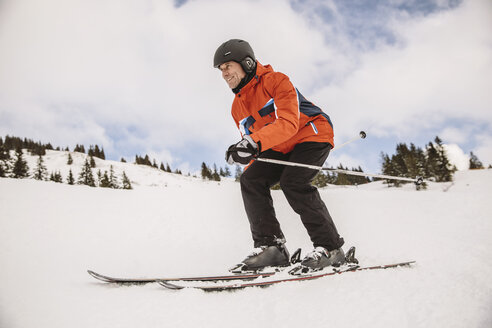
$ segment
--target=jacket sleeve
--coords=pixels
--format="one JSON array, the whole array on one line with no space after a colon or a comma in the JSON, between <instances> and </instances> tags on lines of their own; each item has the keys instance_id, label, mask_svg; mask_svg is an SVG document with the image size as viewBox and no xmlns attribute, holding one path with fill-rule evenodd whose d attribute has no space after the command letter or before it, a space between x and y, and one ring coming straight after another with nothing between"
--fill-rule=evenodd
<instances>
[{"instance_id":1,"label":"jacket sleeve","mask_svg":"<svg viewBox=\"0 0 492 328\"><path fill-rule=\"evenodd\" d=\"M261 144L261 151L269 149L288 140L298 132L299 126L299 120L300 114L299 109L297 92L287 76L278 72L264 81L266 90L272 96L276 108L275 112L276 118L274 122L265 126L261 129L251 135L252 139L256 142Z\"/></svg>"}]
</instances>

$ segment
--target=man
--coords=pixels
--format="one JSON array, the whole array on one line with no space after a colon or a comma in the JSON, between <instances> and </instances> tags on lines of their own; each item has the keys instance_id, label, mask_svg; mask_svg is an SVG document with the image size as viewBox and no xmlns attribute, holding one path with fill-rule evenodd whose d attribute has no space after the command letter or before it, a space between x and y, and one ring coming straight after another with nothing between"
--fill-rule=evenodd
<instances>
[{"instance_id":1,"label":"man","mask_svg":"<svg viewBox=\"0 0 492 328\"><path fill-rule=\"evenodd\" d=\"M319 108L304 98L292 84L287 76L274 70L270 65L263 65L257 61L250 45L245 40L231 39L220 46L214 54L214 67L219 68L224 79L235 95L232 107L232 116L243 137L241 141L230 146L226 153L226 159L229 164L249 165L240 178L241 190L245 208L250 224L255 250L234 269L244 271L261 269L268 266L285 266L289 264L289 253L285 245L285 239L276 216L269 188L278 183L294 211L299 214L314 246L314 250L303 259L301 264L311 270L319 270L327 266L345 263L344 251L340 248L345 243L339 235L330 215L316 188L310 184L318 171L305 168L286 166L253 160L257 157L269 158L321 166L325 161L333 145L333 128L330 118Z\"/></svg>"}]
</instances>

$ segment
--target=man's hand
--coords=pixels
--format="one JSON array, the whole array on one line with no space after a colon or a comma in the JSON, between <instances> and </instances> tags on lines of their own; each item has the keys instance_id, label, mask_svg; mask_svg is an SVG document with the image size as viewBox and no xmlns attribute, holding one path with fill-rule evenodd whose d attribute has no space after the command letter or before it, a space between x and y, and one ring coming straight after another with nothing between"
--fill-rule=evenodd
<instances>
[{"instance_id":1,"label":"man's hand","mask_svg":"<svg viewBox=\"0 0 492 328\"><path fill-rule=\"evenodd\" d=\"M229 165L237 164L247 165L252 159L258 156L259 152L258 146L250 136L246 135L241 141L237 143L230 146L226 152L226 160Z\"/></svg>"}]
</instances>

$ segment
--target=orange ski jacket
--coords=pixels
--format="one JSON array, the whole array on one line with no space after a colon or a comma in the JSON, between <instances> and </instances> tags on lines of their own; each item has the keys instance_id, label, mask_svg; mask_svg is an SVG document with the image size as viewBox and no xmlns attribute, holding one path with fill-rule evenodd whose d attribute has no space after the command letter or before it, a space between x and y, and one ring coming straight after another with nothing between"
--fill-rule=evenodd
<instances>
[{"instance_id":1,"label":"orange ski jacket","mask_svg":"<svg viewBox=\"0 0 492 328\"><path fill-rule=\"evenodd\" d=\"M303 142L327 142L334 146L334 139L333 125L328 115L324 113L321 109L310 102L296 89L285 74L274 71L270 65L263 66L257 60L257 68L256 75L235 96L231 112L234 120L242 135L249 135L257 143L261 144L261 152L269 149L288 154L296 145Z\"/></svg>"}]
</instances>

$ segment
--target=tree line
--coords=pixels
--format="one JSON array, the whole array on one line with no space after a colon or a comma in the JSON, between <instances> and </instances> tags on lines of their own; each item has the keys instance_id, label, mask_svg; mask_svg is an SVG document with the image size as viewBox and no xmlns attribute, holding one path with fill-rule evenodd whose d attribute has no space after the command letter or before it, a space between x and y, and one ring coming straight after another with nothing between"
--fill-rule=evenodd
<instances>
[{"instance_id":1,"label":"tree line","mask_svg":"<svg viewBox=\"0 0 492 328\"><path fill-rule=\"evenodd\" d=\"M390 155L381 152L382 166L382 173L384 174L402 177L414 178L418 176L422 177L427 180L438 182L447 182L452 181L453 175L457 170L456 166L451 163L449 159L441 139L437 135L433 141L427 143L424 149L416 146L412 143L409 145L402 143L397 144L395 154ZM483 165L476 155L470 152L469 169L484 169ZM405 182L394 180L386 180L389 186L399 186ZM488 168L492 168L490 164Z\"/></svg>"},{"instance_id":2,"label":"tree line","mask_svg":"<svg viewBox=\"0 0 492 328\"><path fill-rule=\"evenodd\" d=\"M327 171L319 171L312 182L313 186L320 187L320 188L325 187L329 184L336 185L358 185L367 183L372 181L367 177L352 175L345 174ZM341 163L335 168L340 170L359 172L364 172L360 166L356 168L352 167L351 169L344 167ZM334 169L333 165L330 169Z\"/></svg>"},{"instance_id":3,"label":"tree line","mask_svg":"<svg viewBox=\"0 0 492 328\"><path fill-rule=\"evenodd\" d=\"M18 149L26 149L31 155L40 155L44 156L46 154L46 150L53 150L70 152L69 147L62 148L60 147L53 147L51 143L36 142L31 139L6 135L4 140L1 136L0 139L0 150L5 151L14 151ZM92 168L94 168L93 158L99 158L105 161L106 157L103 146L102 148L98 145L90 145L88 149L82 144L77 144L72 151L87 154L91 159ZM164 165L161 161L160 166L158 166L155 159L151 161L148 155L143 156L135 155L135 164L151 166L170 173L183 174L179 169L172 171L169 164ZM121 158L121 162L126 162L125 158Z\"/></svg>"},{"instance_id":4,"label":"tree line","mask_svg":"<svg viewBox=\"0 0 492 328\"><path fill-rule=\"evenodd\" d=\"M204 162L202 162L201 169L201 175L202 179L206 180L217 181L221 181L221 178L227 177L231 177L233 175L232 174L229 167L228 166L217 168L217 165L214 163L212 167L210 167ZM239 181L239 178L242 173L242 169L238 164L236 167L236 172L235 177L236 181Z\"/></svg>"},{"instance_id":5,"label":"tree line","mask_svg":"<svg viewBox=\"0 0 492 328\"><path fill-rule=\"evenodd\" d=\"M93 157L86 158L77 179L76 180L70 167L68 175L64 180L60 171L56 171L49 174L44 162L43 155L39 155L34 169L32 174L29 173L30 169L27 162L24 158L24 151L20 148L16 148L14 157L10 155L10 151L0 148L0 177L8 177L21 179L26 178L31 178L43 181L53 181L59 183L65 182L70 185L78 184L81 185L87 185L93 187L98 187L118 189L133 189L130 180L124 170L120 179L116 176L112 165L108 173L107 169L103 172L99 169L95 178L93 170L95 164ZM68 152L67 161L67 165L73 165L72 155Z\"/></svg>"},{"instance_id":6,"label":"tree line","mask_svg":"<svg viewBox=\"0 0 492 328\"><path fill-rule=\"evenodd\" d=\"M31 139L25 138L23 139L18 137L6 135L4 139L0 137L0 148L4 150L9 150L26 149L33 155L40 155L44 156L46 154L46 150L70 151L68 146L63 149L59 147L54 148L51 143L36 142ZM90 156L96 157L104 160L106 159L105 154L103 148L96 145L90 145L87 154ZM77 144L74 148L74 152L86 153L84 145Z\"/></svg>"},{"instance_id":7,"label":"tree line","mask_svg":"<svg viewBox=\"0 0 492 328\"><path fill-rule=\"evenodd\" d=\"M381 173L388 175L413 178L420 176L427 180L432 180L438 182L444 182L451 181L456 168L449 160L441 140L437 135L433 142L426 143L425 150L412 144L400 143L396 145L396 153L392 155L381 153L382 166ZM46 150L63 150L68 152L67 164L72 166L73 160L68 147L64 149L55 148L49 143L36 142L31 139L8 136L4 139L0 136L0 177L8 177L21 178L29 176L29 169L23 157L22 149L26 149L30 154L39 156L37 166L32 177L41 180L49 180L57 182L63 182L60 172L52 172L48 175L43 169L42 156L46 155ZM82 176L75 180L71 170L66 178L67 183L72 184L77 183L111 188L116 187L114 173L111 168L109 172L97 171L97 179L88 171L87 167L96 168L94 157L105 160L104 148L97 145L91 145L87 152L88 157L81 172ZM368 177L356 176L327 171L320 171L313 180L312 184L318 187L324 187L329 184L340 185L357 185L372 182ZM233 177L228 166L218 168L216 164L210 167L202 161L201 170L201 176L204 180L219 181L225 177ZM148 155L143 156L135 155L135 164L149 166L170 173L183 174L179 169L173 171L168 163L158 165L155 159L151 160ZM469 169L483 169L484 165L473 152L470 152ZM131 184L124 171L120 188L128 188ZM236 166L234 177L238 182L243 171L240 166ZM86 153L84 145L76 144L74 152ZM403 182L396 180L386 180L389 186L400 186ZM340 163L336 169L349 170ZM350 169L353 171L363 172L362 167ZM11 151L15 151L15 157L11 157ZM125 158L121 158L121 162L126 162Z\"/></svg>"},{"instance_id":8,"label":"tree line","mask_svg":"<svg viewBox=\"0 0 492 328\"><path fill-rule=\"evenodd\" d=\"M169 173L173 173L182 175L182 171L178 169L177 169L173 171L168 163L167 162L165 166L162 161L159 166L154 158L151 162L149 155L145 155L145 157L144 157L137 155L135 157L135 162L133 163L140 165L144 165L152 167ZM121 161L123 162L127 162L122 158Z\"/></svg>"},{"instance_id":9,"label":"tree line","mask_svg":"<svg viewBox=\"0 0 492 328\"><path fill-rule=\"evenodd\" d=\"M58 147L54 148L50 143L46 144L39 142L35 142L31 139L6 136L4 141L0 136L0 177L25 178L31 178L44 181L52 181L60 183L66 182L71 185L78 184L110 188L132 189L131 182L125 172L122 173L121 179L116 178L112 165L109 172L98 170L96 179L91 170L96 167L94 156L105 160L104 150L97 145L89 147L88 156L76 180L70 167L68 176L64 179L60 171L57 171L49 173L44 163L43 155L46 155L46 150L62 150ZM24 157L24 153L23 148L32 155L38 155L37 163L31 175L30 169ZM67 165L73 165L73 160L70 151L67 156ZM85 152L84 147L77 145L75 149L80 152ZM64 151L69 151L68 146ZM11 154L12 150L14 153L13 157Z\"/></svg>"}]
</instances>

